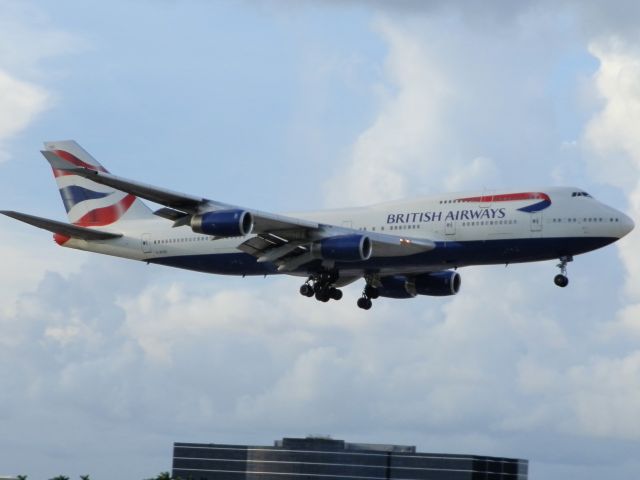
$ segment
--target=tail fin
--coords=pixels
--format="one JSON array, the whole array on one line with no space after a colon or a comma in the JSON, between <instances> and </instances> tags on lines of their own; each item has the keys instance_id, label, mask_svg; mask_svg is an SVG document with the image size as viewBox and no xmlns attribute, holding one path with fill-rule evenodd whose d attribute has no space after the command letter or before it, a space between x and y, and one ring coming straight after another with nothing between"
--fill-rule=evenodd
<instances>
[{"instance_id":1,"label":"tail fin","mask_svg":"<svg viewBox=\"0 0 640 480\"><path fill-rule=\"evenodd\" d=\"M156 218L148 207L139 199L135 196L94 182L69 172L56 169L52 166L54 174L70 223L80 226L103 226L112 224L122 220L136 220ZM49 154L53 154L73 164L93 170L105 172L108 171L78 144L73 140L45 142L45 151Z\"/></svg>"}]
</instances>

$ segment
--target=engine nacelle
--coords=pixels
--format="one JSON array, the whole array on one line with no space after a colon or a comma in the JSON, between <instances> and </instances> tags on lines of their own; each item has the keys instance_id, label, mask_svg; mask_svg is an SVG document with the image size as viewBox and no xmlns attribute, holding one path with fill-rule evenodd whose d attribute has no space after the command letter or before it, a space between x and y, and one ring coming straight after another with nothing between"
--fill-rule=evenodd
<instances>
[{"instance_id":1,"label":"engine nacelle","mask_svg":"<svg viewBox=\"0 0 640 480\"><path fill-rule=\"evenodd\" d=\"M323 239L311 245L311 252L325 260L350 262L363 261L369 259L372 253L372 243L369 237L357 234L343 235Z\"/></svg>"},{"instance_id":2,"label":"engine nacelle","mask_svg":"<svg viewBox=\"0 0 640 480\"><path fill-rule=\"evenodd\" d=\"M380 284L377 288L380 296L390 298L401 299L412 298L416 296L416 290L412 280L405 276L399 275L394 275L380 278Z\"/></svg>"},{"instance_id":3,"label":"engine nacelle","mask_svg":"<svg viewBox=\"0 0 640 480\"><path fill-rule=\"evenodd\" d=\"M433 296L443 296L454 295L458 293L461 285L461 277L456 271L443 271L439 272L427 273L419 275L414 278L415 289L417 294Z\"/></svg>"},{"instance_id":4,"label":"engine nacelle","mask_svg":"<svg viewBox=\"0 0 640 480\"><path fill-rule=\"evenodd\" d=\"M250 212L242 210L225 210L221 211L213 211L193 216L190 223L191 227L194 232L219 237L227 237L244 236L252 232L254 223L253 218Z\"/></svg>"}]
</instances>

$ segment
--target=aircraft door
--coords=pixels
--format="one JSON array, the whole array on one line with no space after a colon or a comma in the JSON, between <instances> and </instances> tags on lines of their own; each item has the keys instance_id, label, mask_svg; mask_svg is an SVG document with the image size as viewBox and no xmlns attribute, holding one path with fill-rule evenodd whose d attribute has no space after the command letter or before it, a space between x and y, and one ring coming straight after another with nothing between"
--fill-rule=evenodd
<instances>
[{"instance_id":1,"label":"aircraft door","mask_svg":"<svg viewBox=\"0 0 640 480\"><path fill-rule=\"evenodd\" d=\"M445 221L445 234L449 236L450 235L455 235L456 231L456 227L455 222L454 220L449 220Z\"/></svg>"},{"instance_id":2,"label":"aircraft door","mask_svg":"<svg viewBox=\"0 0 640 480\"><path fill-rule=\"evenodd\" d=\"M141 237L141 244L143 253L151 253L151 235L148 233L144 233Z\"/></svg>"},{"instance_id":3,"label":"aircraft door","mask_svg":"<svg viewBox=\"0 0 640 480\"><path fill-rule=\"evenodd\" d=\"M542 213L540 212L535 212L530 214L530 224L531 232L541 232L543 227L542 220Z\"/></svg>"}]
</instances>

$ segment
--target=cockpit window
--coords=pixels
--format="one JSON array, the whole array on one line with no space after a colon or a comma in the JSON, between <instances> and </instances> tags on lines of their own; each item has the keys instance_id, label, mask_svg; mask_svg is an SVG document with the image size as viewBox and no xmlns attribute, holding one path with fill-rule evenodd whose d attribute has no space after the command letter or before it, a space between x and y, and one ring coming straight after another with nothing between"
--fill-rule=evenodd
<instances>
[{"instance_id":1,"label":"cockpit window","mask_svg":"<svg viewBox=\"0 0 640 480\"><path fill-rule=\"evenodd\" d=\"M582 191L578 191L580 192L572 192L572 197L584 197L593 198L591 195L586 192Z\"/></svg>"}]
</instances>

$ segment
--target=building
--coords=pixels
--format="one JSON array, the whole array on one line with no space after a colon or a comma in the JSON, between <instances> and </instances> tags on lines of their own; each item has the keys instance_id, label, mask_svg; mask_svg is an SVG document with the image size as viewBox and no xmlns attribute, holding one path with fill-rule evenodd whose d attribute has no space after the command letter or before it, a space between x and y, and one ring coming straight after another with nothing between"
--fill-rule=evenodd
<instances>
[{"instance_id":1,"label":"building","mask_svg":"<svg viewBox=\"0 0 640 480\"><path fill-rule=\"evenodd\" d=\"M320 437L286 438L275 442L274 446L256 446L216 444L174 443L173 477L189 480L317 480L323 479L362 480L395 479L418 480L526 480L528 476L528 461L519 459L468 455L421 453L411 446L349 443L342 440Z\"/></svg>"}]
</instances>

